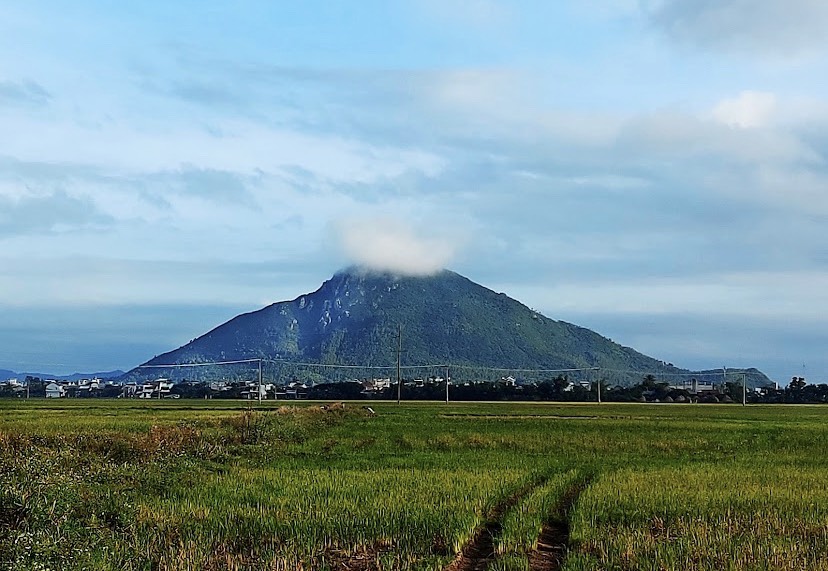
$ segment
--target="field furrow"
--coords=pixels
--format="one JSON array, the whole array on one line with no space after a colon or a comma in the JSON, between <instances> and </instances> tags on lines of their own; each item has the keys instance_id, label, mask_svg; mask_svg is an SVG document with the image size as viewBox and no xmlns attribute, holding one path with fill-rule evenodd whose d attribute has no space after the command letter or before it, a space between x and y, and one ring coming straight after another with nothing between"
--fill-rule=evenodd
<instances>
[{"instance_id":1,"label":"field furrow","mask_svg":"<svg viewBox=\"0 0 828 571\"><path fill-rule=\"evenodd\" d=\"M524 484L494 505L486 515L485 520L477 527L469 541L464 544L454 561L446 567L446 571L484 571L496 556L495 545L501 533L505 515L535 489L544 484L549 476L543 476L533 479Z\"/></svg>"},{"instance_id":2,"label":"field furrow","mask_svg":"<svg viewBox=\"0 0 828 571\"><path fill-rule=\"evenodd\" d=\"M561 568L570 546L570 520L573 509L581 494L589 484L591 477L585 477L570 485L552 512L542 524L534 549L528 555L529 570L534 571L556 571Z\"/></svg>"}]
</instances>

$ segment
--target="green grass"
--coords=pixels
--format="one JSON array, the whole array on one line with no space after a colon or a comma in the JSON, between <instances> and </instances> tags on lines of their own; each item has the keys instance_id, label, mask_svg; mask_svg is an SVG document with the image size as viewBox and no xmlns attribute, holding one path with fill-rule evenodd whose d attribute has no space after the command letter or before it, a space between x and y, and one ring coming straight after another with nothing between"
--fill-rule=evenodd
<instances>
[{"instance_id":1,"label":"green grass","mask_svg":"<svg viewBox=\"0 0 828 571\"><path fill-rule=\"evenodd\" d=\"M738 461L656 469L623 470L604 476L583 495L575 521L574 538L579 542L581 554L570 561L569 569L603 569L610 563L629 569L679 568L705 570L734 569L822 569L828 559L828 482L825 469L781 462L771 464Z\"/></svg>"},{"instance_id":2,"label":"green grass","mask_svg":"<svg viewBox=\"0 0 828 571\"><path fill-rule=\"evenodd\" d=\"M581 483L585 478L576 470L569 471L552 475L509 512L504 519L501 533L495 542L495 551L499 555L493 566L494 569L505 571L515 571L528 569L528 558L531 552L537 548L538 538L544 523L565 521L568 516L564 504L566 494Z\"/></svg>"},{"instance_id":3,"label":"green grass","mask_svg":"<svg viewBox=\"0 0 828 571\"><path fill-rule=\"evenodd\" d=\"M503 518L495 569L525 569L542 522L568 517L573 535L565 569L823 569L828 549L828 408L801 406L624 405L479 403L450 404L422 403L370 403L378 414L370 415L357 403L321 410L316 402L285 409L273 401L250 413L247 403L223 401L88 401L0 400L0 569L184 570L189 569L343 569L360 557L383 569L443 569L496 505L529 482L544 482L526 493ZM569 513L560 511L565 492L588 475L593 477Z\"/></svg>"}]
</instances>

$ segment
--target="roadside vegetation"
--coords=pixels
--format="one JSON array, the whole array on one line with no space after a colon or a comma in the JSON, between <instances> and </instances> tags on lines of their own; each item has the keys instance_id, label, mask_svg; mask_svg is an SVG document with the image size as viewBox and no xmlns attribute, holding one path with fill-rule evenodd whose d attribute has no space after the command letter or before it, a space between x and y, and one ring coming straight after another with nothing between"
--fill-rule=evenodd
<instances>
[{"instance_id":1,"label":"roadside vegetation","mask_svg":"<svg viewBox=\"0 0 828 571\"><path fill-rule=\"evenodd\" d=\"M186 570L333 569L652 569L822 569L828 554L828 414L822 407L583 404L384 403L302 404L296 407L270 402L255 410L233 401L0 401L0 569Z\"/></svg>"}]
</instances>

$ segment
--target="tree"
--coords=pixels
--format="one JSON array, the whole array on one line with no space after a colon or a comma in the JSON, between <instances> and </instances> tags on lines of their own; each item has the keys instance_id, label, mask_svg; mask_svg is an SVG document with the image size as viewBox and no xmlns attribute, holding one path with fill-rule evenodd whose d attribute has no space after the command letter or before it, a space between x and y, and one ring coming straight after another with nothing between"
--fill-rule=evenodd
<instances>
[{"instance_id":1,"label":"tree","mask_svg":"<svg viewBox=\"0 0 828 571\"><path fill-rule=\"evenodd\" d=\"M724 392L725 394L735 401L742 401L743 389L741 382L728 381L725 385Z\"/></svg>"},{"instance_id":2,"label":"tree","mask_svg":"<svg viewBox=\"0 0 828 571\"><path fill-rule=\"evenodd\" d=\"M806 381L804 377L793 377L789 385L789 389L792 391L799 391L803 389L806 385Z\"/></svg>"}]
</instances>

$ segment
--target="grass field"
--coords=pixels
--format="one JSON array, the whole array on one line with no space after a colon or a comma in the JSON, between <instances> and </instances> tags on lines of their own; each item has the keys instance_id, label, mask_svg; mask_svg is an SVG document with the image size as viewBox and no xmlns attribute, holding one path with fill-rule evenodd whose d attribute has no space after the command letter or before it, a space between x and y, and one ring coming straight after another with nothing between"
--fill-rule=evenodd
<instances>
[{"instance_id":1,"label":"grass field","mask_svg":"<svg viewBox=\"0 0 828 571\"><path fill-rule=\"evenodd\" d=\"M288 408L272 401L251 412L244 403L224 401L0 401L0 569L238 570L243 569L472 569L487 565L493 569L695 569L828 569L828 408L801 406L652 405L371 403L373 415L360 402L323 408L316 402Z\"/></svg>"}]
</instances>

